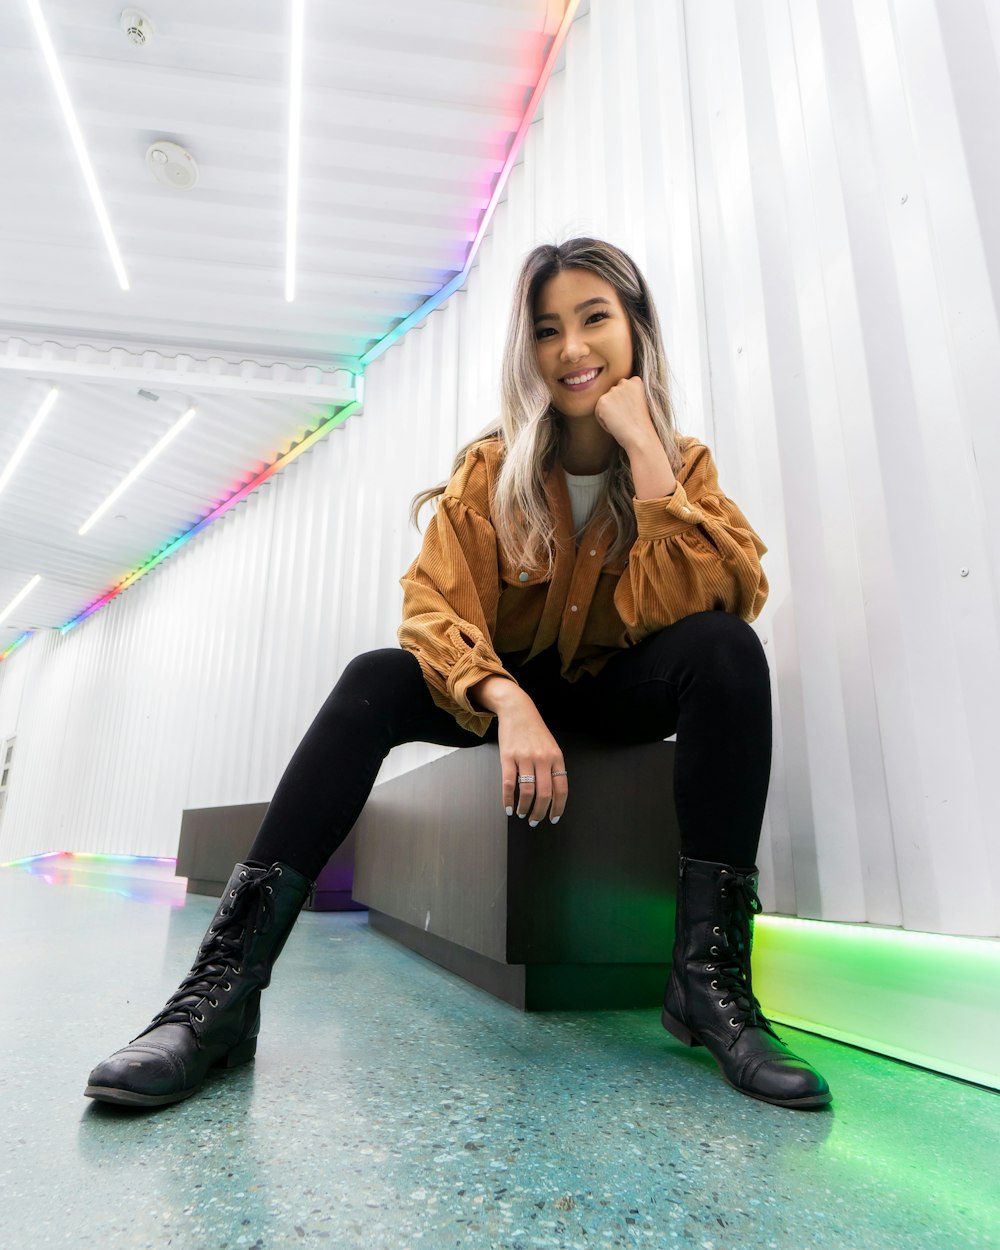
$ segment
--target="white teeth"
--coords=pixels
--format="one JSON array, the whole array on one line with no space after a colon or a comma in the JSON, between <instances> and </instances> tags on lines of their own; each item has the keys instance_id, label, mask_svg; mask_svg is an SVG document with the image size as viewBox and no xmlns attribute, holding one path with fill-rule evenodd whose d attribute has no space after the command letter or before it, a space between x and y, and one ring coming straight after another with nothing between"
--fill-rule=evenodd
<instances>
[{"instance_id":1,"label":"white teeth","mask_svg":"<svg viewBox=\"0 0 1000 1250\"><path fill-rule=\"evenodd\" d=\"M600 369L594 369L585 373L572 378L563 379L563 384L569 386L578 386L586 384L598 375Z\"/></svg>"}]
</instances>

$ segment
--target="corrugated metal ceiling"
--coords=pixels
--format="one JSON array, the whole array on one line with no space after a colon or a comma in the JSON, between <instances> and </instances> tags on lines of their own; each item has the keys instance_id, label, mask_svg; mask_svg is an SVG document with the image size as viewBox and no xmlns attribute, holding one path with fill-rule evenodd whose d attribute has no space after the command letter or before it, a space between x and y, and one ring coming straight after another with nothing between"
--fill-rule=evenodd
<instances>
[{"instance_id":1,"label":"corrugated metal ceiling","mask_svg":"<svg viewBox=\"0 0 1000 1250\"><path fill-rule=\"evenodd\" d=\"M129 276L130 291L118 287L23 0L0 7L0 114L5 119L5 194L0 200L0 358L10 337L28 343L17 370L0 370L0 472L56 375L44 357L77 363L59 377L60 399L0 499L0 610L36 572L44 581L0 628L0 653L25 628L61 626L323 419L330 405L295 395L280 362L321 365L319 390L349 391L349 365L459 271L566 6L562 0L389 0L370 6L351 0L306 0L297 298L289 305L284 297L289 5L258 0L234 6L226 0L151 0L141 8L153 20L154 39L140 50L119 29L120 7L93 0L41 0ZM192 401L199 416L89 534L78 539L77 528ZM158 138L180 142L198 161L200 182L186 193L157 185L144 165L145 149ZM254 361L252 390L198 386L211 357ZM100 350L118 345L140 369L125 380L99 376ZM154 402L137 395L148 348L160 350ZM167 376L178 351L195 361L177 386Z\"/></svg>"}]
</instances>

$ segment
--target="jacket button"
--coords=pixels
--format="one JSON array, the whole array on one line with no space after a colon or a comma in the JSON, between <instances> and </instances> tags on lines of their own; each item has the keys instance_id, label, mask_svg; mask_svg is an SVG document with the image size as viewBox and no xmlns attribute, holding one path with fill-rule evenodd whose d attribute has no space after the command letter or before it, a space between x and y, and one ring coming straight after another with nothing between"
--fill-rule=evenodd
<instances>
[{"instance_id":1,"label":"jacket button","mask_svg":"<svg viewBox=\"0 0 1000 1250\"><path fill-rule=\"evenodd\" d=\"M589 553L591 557L595 556L597 554L596 549L591 549Z\"/></svg>"},{"instance_id":2,"label":"jacket button","mask_svg":"<svg viewBox=\"0 0 1000 1250\"><path fill-rule=\"evenodd\" d=\"M529 581L529 573L525 571L519 572L519 581L523 583Z\"/></svg>"}]
</instances>

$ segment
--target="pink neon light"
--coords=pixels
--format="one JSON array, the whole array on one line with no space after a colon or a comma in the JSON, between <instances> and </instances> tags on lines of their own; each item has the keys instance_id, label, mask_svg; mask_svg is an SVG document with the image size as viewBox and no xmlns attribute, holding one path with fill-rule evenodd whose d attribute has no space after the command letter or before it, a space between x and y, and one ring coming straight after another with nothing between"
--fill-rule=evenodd
<instances>
[{"instance_id":1,"label":"pink neon light","mask_svg":"<svg viewBox=\"0 0 1000 1250\"><path fill-rule=\"evenodd\" d=\"M579 6L579 0L568 0L559 29L554 37L539 77L500 171L461 270L391 331L360 357L361 366L367 366L410 329L446 300L456 290L464 284L526 137L535 112L545 90Z\"/></svg>"}]
</instances>

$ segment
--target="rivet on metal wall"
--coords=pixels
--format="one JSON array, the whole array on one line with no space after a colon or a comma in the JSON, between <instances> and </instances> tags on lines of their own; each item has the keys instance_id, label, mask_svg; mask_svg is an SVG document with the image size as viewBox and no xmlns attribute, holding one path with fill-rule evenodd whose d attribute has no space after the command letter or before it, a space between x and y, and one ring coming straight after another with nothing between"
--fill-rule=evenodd
<instances>
[{"instance_id":1,"label":"rivet on metal wall","mask_svg":"<svg viewBox=\"0 0 1000 1250\"><path fill-rule=\"evenodd\" d=\"M908 194L904 194L901 198L900 203L902 204L906 204L908 200Z\"/></svg>"},{"instance_id":2,"label":"rivet on metal wall","mask_svg":"<svg viewBox=\"0 0 1000 1250\"><path fill-rule=\"evenodd\" d=\"M960 577L967 577L970 571L968 567L964 567L960 569Z\"/></svg>"}]
</instances>

